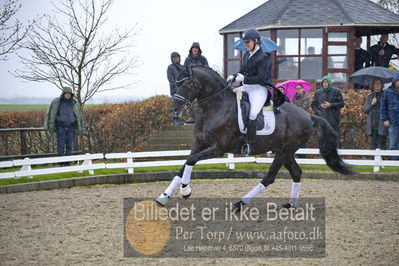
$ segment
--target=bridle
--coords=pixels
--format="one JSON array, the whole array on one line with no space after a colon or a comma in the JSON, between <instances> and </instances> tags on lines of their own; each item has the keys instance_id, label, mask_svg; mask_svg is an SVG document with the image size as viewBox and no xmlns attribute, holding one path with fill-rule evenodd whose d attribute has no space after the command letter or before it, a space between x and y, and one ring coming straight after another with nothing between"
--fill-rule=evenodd
<instances>
[{"instance_id":1,"label":"bridle","mask_svg":"<svg viewBox=\"0 0 399 266\"><path fill-rule=\"evenodd\" d=\"M187 68L189 72L189 76L176 81L177 86L186 80L189 80L189 89L193 88L191 87L197 88L194 83L193 80L192 71L192 67ZM175 93L173 97L173 99L184 102L184 108L187 109L192 107L193 103L194 102L192 102L183 96L179 94Z\"/></svg>"},{"instance_id":2,"label":"bridle","mask_svg":"<svg viewBox=\"0 0 399 266\"><path fill-rule=\"evenodd\" d=\"M202 99L196 101L199 105L204 103L215 97L221 93L229 88L230 88L231 84L234 80L233 78L227 85L227 86L221 89ZM184 102L184 107L185 109L189 108L193 105L193 101L191 101L179 94L175 93L173 99ZM191 87L197 88L193 82L192 67L189 67L189 76L177 81L176 80L176 84L179 84L186 80L189 80L189 89L191 89Z\"/></svg>"}]
</instances>

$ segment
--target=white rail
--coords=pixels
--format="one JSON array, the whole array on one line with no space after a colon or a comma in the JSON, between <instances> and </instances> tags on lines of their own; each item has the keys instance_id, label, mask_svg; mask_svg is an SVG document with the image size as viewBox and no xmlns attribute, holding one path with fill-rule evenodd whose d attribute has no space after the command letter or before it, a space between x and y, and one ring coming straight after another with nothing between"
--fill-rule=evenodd
<instances>
[{"instance_id":1,"label":"white rail","mask_svg":"<svg viewBox=\"0 0 399 266\"><path fill-rule=\"evenodd\" d=\"M178 150L176 151L133 152L121 153L110 153L105 155L101 153L69 156L45 158L33 159L26 158L22 160L17 160L0 162L0 169L4 168L21 167L19 171L12 171L0 173L0 179L11 178L18 178L26 176L31 178L36 175L50 174L79 171L78 172L88 171L92 176L95 169L105 169L126 168L129 173L134 173L134 168L144 167L165 166L176 166L183 165L186 160L166 160L144 161L134 161L134 159L141 158L148 158L161 157L166 158L170 157L187 156L190 154L190 150ZM367 156L371 159L345 159L344 161L349 164L354 165L373 166L374 172L380 171L381 167L388 166L394 166L399 167L399 161L391 160L383 160L383 156L399 156L399 151L385 150L362 150L342 149L337 152L344 156ZM235 163L272 163L274 158L270 157L236 157L232 154L227 154L227 157L221 158L216 158L200 161L197 164L225 164L230 169L235 169ZM320 165L325 165L324 159L296 158L297 164ZM32 169L32 166L42 165L57 164L68 162L76 162L77 161L78 165L59 167ZM299 149L296 154L319 155L319 149ZM102 160L105 159L121 159L126 162L93 163L93 160ZM80 160L83 163L79 164Z\"/></svg>"}]
</instances>

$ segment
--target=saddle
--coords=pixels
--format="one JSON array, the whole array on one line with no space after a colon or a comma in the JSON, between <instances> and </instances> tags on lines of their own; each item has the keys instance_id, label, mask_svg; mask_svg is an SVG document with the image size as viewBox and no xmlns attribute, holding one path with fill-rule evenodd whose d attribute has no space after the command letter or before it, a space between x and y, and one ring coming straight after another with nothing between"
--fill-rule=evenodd
<instances>
[{"instance_id":1,"label":"saddle","mask_svg":"<svg viewBox=\"0 0 399 266\"><path fill-rule=\"evenodd\" d=\"M284 94L273 86L266 86L269 90L267 99L264 104L264 108L261 109L256 118L256 130L262 130L265 126L264 110L274 110L275 114L279 113L278 107L282 105L285 101L285 97ZM246 92L242 92L240 103L241 110L241 114L245 129L247 127L249 122L250 104L249 97ZM273 90L273 94L270 96L270 90Z\"/></svg>"},{"instance_id":2,"label":"saddle","mask_svg":"<svg viewBox=\"0 0 399 266\"><path fill-rule=\"evenodd\" d=\"M242 94L240 104L242 117L245 129L246 128L247 128L249 122L250 104L248 93L244 92L242 92ZM259 130L263 129L264 127L264 120L263 109L261 109L256 118L256 129Z\"/></svg>"}]
</instances>

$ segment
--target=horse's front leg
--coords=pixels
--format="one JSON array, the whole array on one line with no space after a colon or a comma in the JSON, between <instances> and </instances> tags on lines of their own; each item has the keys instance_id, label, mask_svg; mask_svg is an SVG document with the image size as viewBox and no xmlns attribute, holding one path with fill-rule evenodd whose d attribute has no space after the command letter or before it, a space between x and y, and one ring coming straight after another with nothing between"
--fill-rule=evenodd
<instances>
[{"instance_id":1,"label":"horse's front leg","mask_svg":"<svg viewBox=\"0 0 399 266\"><path fill-rule=\"evenodd\" d=\"M211 146L201 150L197 149L193 149L185 164L183 165L178 174L174 177L172 181L163 194L160 195L156 200L160 205L165 206L169 199L174 193L180 184L182 183L181 189L181 193L183 197L187 197L191 195L191 186L187 185L189 184L193 167L198 161L223 155L223 152L218 151L215 146Z\"/></svg>"},{"instance_id":2,"label":"horse's front leg","mask_svg":"<svg viewBox=\"0 0 399 266\"><path fill-rule=\"evenodd\" d=\"M186 198L190 196L191 194L191 186L189 185L191 177L192 170L194 166L198 161L213 158L218 156L222 156L224 153L219 149L218 149L216 145L213 145L196 153L192 153L187 160L185 164L180 171L179 175L181 176L181 181L180 192L182 196Z\"/></svg>"}]
</instances>

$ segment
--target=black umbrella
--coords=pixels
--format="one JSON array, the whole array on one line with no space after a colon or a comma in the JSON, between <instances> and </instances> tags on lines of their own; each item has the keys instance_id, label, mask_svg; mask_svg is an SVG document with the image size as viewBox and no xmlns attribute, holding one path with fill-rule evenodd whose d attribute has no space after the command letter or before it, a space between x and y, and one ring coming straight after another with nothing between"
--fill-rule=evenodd
<instances>
[{"instance_id":1,"label":"black umbrella","mask_svg":"<svg viewBox=\"0 0 399 266\"><path fill-rule=\"evenodd\" d=\"M349 78L349 82L366 86L370 85L371 81L376 78L380 78L383 82L383 83L387 83L391 82L393 77L395 76L396 72L388 68L382 67L367 67L369 68L364 68L359 70L352 74Z\"/></svg>"}]
</instances>

